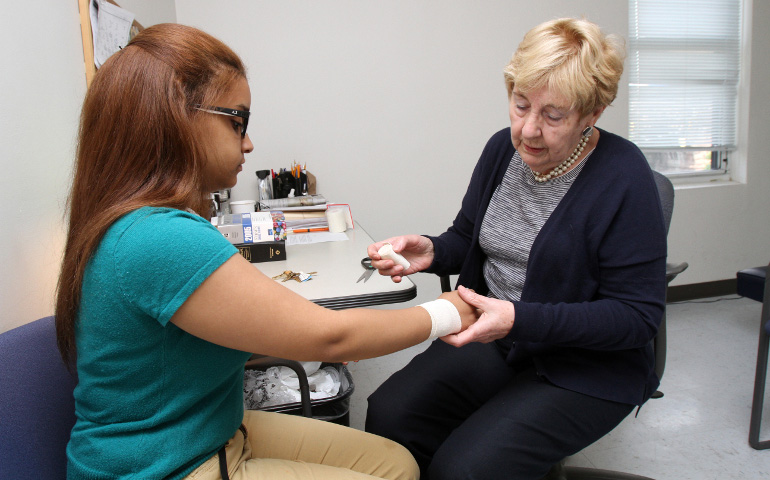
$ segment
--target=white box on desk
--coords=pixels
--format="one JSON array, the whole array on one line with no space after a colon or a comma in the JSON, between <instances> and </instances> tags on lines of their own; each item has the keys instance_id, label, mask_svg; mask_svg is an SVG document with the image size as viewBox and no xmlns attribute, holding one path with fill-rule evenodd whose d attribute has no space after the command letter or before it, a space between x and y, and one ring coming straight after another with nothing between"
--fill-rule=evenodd
<instances>
[{"instance_id":1,"label":"white box on desk","mask_svg":"<svg viewBox=\"0 0 770 480\"><path fill-rule=\"evenodd\" d=\"M221 233L233 244L243 244L285 240L285 222L280 223L271 212L253 212L247 213L228 215L224 215L219 218L216 226Z\"/></svg>"}]
</instances>

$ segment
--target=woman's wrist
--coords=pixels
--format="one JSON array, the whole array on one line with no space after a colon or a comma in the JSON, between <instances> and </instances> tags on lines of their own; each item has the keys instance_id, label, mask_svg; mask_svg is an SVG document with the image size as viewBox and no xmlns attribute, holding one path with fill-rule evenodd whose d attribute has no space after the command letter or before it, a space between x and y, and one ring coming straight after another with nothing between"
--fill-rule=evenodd
<instances>
[{"instance_id":1,"label":"woman's wrist","mask_svg":"<svg viewBox=\"0 0 770 480\"><path fill-rule=\"evenodd\" d=\"M460 315L457 309L449 300L440 299L417 305L423 308L429 313L431 320L431 331L428 339L431 340L451 334L459 332L462 327Z\"/></svg>"}]
</instances>

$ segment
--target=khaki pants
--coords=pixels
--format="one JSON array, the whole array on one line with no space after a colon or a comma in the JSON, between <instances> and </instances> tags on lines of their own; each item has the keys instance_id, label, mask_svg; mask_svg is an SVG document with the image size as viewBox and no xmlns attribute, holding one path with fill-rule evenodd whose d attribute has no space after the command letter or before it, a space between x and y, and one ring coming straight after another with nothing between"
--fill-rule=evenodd
<instances>
[{"instance_id":1,"label":"khaki pants","mask_svg":"<svg viewBox=\"0 0 770 480\"><path fill-rule=\"evenodd\" d=\"M239 429L225 447L230 480L307 479L323 480L362 479L380 478L396 480L419 479L419 469L413 457L404 447L387 439L354 429L322 421L284 414L246 410L243 422L247 432L247 439ZM220 480L219 460L216 454L186 477L186 480Z\"/></svg>"}]
</instances>

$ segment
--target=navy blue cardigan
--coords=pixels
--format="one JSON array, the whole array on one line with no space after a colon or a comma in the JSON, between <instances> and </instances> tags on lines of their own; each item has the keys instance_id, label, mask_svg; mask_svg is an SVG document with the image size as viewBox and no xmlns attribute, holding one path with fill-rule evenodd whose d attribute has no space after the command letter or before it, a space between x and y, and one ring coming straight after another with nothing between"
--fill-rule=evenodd
<instances>
[{"instance_id":1,"label":"navy blue cardigan","mask_svg":"<svg viewBox=\"0 0 770 480\"><path fill-rule=\"evenodd\" d=\"M666 232L660 201L650 167L640 150L633 143L601 129L599 142L580 174L540 231L531 249L521 300L514 302L515 320L509 335L499 343L510 348L507 360L511 365L524 358L532 358L539 374L558 386L604 399L635 405L643 404L658 387L651 344L661 321L665 305ZM505 128L490 138L476 166L459 212L451 227L438 237L431 237L435 250L434 262L426 271L440 275L459 274L458 283L485 295L489 292L483 276L484 254L479 245L479 230L492 194L500 183L515 151L510 138L510 128Z\"/></svg>"}]
</instances>

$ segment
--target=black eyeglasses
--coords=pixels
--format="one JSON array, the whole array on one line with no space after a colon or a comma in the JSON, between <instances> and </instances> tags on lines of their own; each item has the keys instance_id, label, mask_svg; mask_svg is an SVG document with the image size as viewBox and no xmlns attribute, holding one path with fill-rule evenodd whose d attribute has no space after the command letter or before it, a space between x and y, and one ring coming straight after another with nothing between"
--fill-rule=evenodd
<instances>
[{"instance_id":1,"label":"black eyeglasses","mask_svg":"<svg viewBox=\"0 0 770 480\"><path fill-rule=\"evenodd\" d=\"M241 137L245 139L250 113L251 112L229 108L213 106L209 106L198 104L193 105L193 107L198 110L214 114L239 117L243 119L243 122L241 126Z\"/></svg>"}]
</instances>

